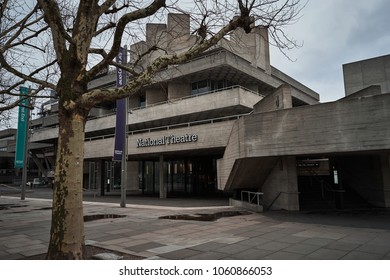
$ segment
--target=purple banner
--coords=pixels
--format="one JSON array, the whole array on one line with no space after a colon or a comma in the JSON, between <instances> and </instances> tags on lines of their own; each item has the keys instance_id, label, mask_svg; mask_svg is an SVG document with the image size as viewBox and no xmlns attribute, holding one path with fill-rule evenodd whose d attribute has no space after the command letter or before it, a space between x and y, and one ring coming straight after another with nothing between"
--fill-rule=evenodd
<instances>
[{"instance_id":1,"label":"purple banner","mask_svg":"<svg viewBox=\"0 0 390 280\"><path fill-rule=\"evenodd\" d=\"M127 99L116 100L116 117L115 140L114 152L113 161L121 161L122 159L124 148L126 136L126 117L127 119L126 105ZM126 76L125 71L117 67L116 80L116 87L123 87L125 84ZM126 64L126 53L125 49L121 47L117 56L116 61L119 64Z\"/></svg>"}]
</instances>

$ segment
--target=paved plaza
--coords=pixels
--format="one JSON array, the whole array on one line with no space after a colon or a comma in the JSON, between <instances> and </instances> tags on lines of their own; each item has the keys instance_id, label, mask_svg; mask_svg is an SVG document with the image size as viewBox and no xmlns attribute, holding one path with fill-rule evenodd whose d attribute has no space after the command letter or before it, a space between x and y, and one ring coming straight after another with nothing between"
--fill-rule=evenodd
<instances>
[{"instance_id":1,"label":"paved plaza","mask_svg":"<svg viewBox=\"0 0 390 280\"><path fill-rule=\"evenodd\" d=\"M226 205L226 200L171 199L165 200L154 198L127 198L127 208L119 207L119 197L110 197L109 202L95 201L86 201L84 205L84 215L125 215L121 218L109 218L85 222L86 243L97 246L150 259L194 259L198 260L221 259L313 260L334 260L338 259L357 260L390 260L390 214L388 210L380 209L328 212L323 211L307 212L268 211L264 213L245 213L241 215L220 218L212 221L169 219L159 219L159 217L185 215L192 217L198 214L212 214L224 212L243 211ZM18 259L46 252L48 244L51 213L51 200L46 198L27 198L22 202L20 198L1 195L0 200L0 260Z\"/></svg>"}]
</instances>

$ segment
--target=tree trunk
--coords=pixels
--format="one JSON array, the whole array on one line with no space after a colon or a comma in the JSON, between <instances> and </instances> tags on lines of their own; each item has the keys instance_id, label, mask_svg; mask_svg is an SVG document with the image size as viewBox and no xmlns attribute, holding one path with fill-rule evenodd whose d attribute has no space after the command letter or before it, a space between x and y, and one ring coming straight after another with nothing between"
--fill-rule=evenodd
<instances>
[{"instance_id":1,"label":"tree trunk","mask_svg":"<svg viewBox=\"0 0 390 280\"><path fill-rule=\"evenodd\" d=\"M47 259L83 259L84 240L83 201L83 194L82 190L83 174L84 140L85 117L73 111L63 114L59 114L59 121L60 125L55 171L52 218L51 224L50 241L47 255Z\"/></svg>"}]
</instances>

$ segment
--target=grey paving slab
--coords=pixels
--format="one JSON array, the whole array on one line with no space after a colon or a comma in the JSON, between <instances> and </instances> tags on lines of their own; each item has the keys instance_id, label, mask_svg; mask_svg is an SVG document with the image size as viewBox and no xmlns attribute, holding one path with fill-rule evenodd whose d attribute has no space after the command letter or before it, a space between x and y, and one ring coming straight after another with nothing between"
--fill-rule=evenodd
<instances>
[{"instance_id":1,"label":"grey paving slab","mask_svg":"<svg viewBox=\"0 0 390 280\"><path fill-rule=\"evenodd\" d=\"M164 246L164 244L153 242L148 242L146 243L141 244L134 246L127 247L124 249L130 250L135 252L139 252L149 250L155 248Z\"/></svg>"},{"instance_id":2,"label":"grey paving slab","mask_svg":"<svg viewBox=\"0 0 390 280\"><path fill-rule=\"evenodd\" d=\"M357 243L352 243L341 241L335 241L325 246L325 248L339 250L347 251L351 251L355 249L361 245Z\"/></svg>"},{"instance_id":3,"label":"grey paving slab","mask_svg":"<svg viewBox=\"0 0 390 280\"><path fill-rule=\"evenodd\" d=\"M325 248L321 248L305 256L305 259L318 260L337 260L343 258L347 253L347 252L340 250L331 249Z\"/></svg>"},{"instance_id":4,"label":"grey paving slab","mask_svg":"<svg viewBox=\"0 0 390 280\"><path fill-rule=\"evenodd\" d=\"M281 250L290 246L292 245L289 243L273 241L271 241L256 247L257 249L271 251L271 252L275 252Z\"/></svg>"},{"instance_id":5,"label":"grey paving slab","mask_svg":"<svg viewBox=\"0 0 390 280\"><path fill-rule=\"evenodd\" d=\"M220 252L208 251L209 252L205 252L189 257L185 258L188 260L194 259L192 260L213 260L226 259L224 258L230 259L231 255L228 255Z\"/></svg>"},{"instance_id":6,"label":"grey paving slab","mask_svg":"<svg viewBox=\"0 0 390 280\"><path fill-rule=\"evenodd\" d=\"M313 245L298 243L299 244L295 244L283 249L283 251L287 252L300 254L307 255L317 250L318 250L318 246L314 245Z\"/></svg>"},{"instance_id":7,"label":"grey paving slab","mask_svg":"<svg viewBox=\"0 0 390 280\"><path fill-rule=\"evenodd\" d=\"M214 251L227 254L230 255L236 254L249 249L251 248L250 246L239 244L233 244L229 245L215 249L214 250Z\"/></svg>"},{"instance_id":8,"label":"grey paving slab","mask_svg":"<svg viewBox=\"0 0 390 280\"><path fill-rule=\"evenodd\" d=\"M357 251L354 251L350 252L341 258L343 259L346 260L379 260L383 258L385 256L382 254L376 254L365 252Z\"/></svg>"},{"instance_id":9,"label":"grey paving slab","mask_svg":"<svg viewBox=\"0 0 390 280\"><path fill-rule=\"evenodd\" d=\"M310 238L303 241L301 242L304 244L319 246L325 246L331 243L335 243L334 239L322 238L318 237L320 238Z\"/></svg>"},{"instance_id":10,"label":"grey paving slab","mask_svg":"<svg viewBox=\"0 0 390 280\"><path fill-rule=\"evenodd\" d=\"M389 253L390 253L390 244L382 244L380 245L367 243L357 247L355 251L363 252L381 255L383 256Z\"/></svg>"},{"instance_id":11,"label":"grey paving slab","mask_svg":"<svg viewBox=\"0 0 390 280\"><path fill-rule=\"evenodd\" d=\"M251 247L256 247L269 242L271 241L268 239L263 238L260 236L261 237L248 238L244 240L237 242L237 244L247 245Z\"/></svg>"},{"instance_id":12,"label":"grey paving slab","mask_svg":"<svg viewBox=\"0 0 390 280\"><path fill-rule=\"evenodd\" d=\"M208 251L212 251L222 247L224 247L227 245L217 242L207 242L199 245L193 246L190 248L199 251L207 252Z\"/></svg>"},{"instance_id":13,"label":"grey paving slab","mask_svg":"<svg viewBox=\"0 0 390 280\"><path fill-rule=\"evenodd\" d=\"M203 254L203 252L191 249L181 249L183 250L178 250L163 254L159 255L161 257L167 259L178 260L187 259L194 256L201 254Z\"/></svg>"},{"instance_id":14,"label":"grey paving slab","mask_svg":"<svg viewBox=\"0 0 390 280\"><path fill-rule=\"evenodd\" d=\"M246 250L236 254L234 254L234 258L236 259L245 260L258 260L262 259L267 256L275 252L273 251L269 251L255 248L251 248L251 249Z\"/></svg>"},{"instance_id":15,"label":"grey paving slab","mask_svg":"<svg viewBox=\"0 0 390 280\"><path fill-rule=\"evenodd\" d=\"M299 260L304 259L304 255L295 253L282 251L278 251L278 252L273 253L265 256L263 259L270 260Z\"/></svg>"}]
</instances>

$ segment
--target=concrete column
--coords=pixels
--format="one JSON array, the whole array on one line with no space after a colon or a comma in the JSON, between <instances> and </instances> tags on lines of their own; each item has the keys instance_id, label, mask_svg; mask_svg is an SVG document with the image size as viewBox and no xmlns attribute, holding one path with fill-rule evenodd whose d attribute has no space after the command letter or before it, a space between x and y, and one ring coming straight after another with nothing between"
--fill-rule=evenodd
<instances>
[{"instance_id":1,"label":"concrete column","mask_svg":"<svg viewBox=\"0 0 390 280\"><path fill-rule=\"evenodd\" d=\"M105 165L105 161L101 159L96 163L98 164L97 171L97 189L100 190L100 195L103 196L104 196L104 185Z\"/></svg>"},{"instance_id":2,"label":"concrete column","mask_svg":"<svg viewBox=\"0 0 390 280\"><path fill-rule=\"evenodd\" d=\"M288 156L284 157L281 157L279 161L275 166L269 175L264 184L262 190L264 193L263 199L266 207L273 202L271 209L274 210L278 210L283 209L293 211L299 211L299 199L297 178L296 165L296 158L292 156Z\"/></svg>"},{"instance_id":3,"label":"concrete column","mask_svg":"<svg viewBox=\"0 0 390 280\"><path fill-rule=\"evenodd\" d=\"M159 179L160 189L159 187L160 193L160 198L164 199L167 198L167 189L165 184L164 183L164 159L163 155L160 155L159 160Z\"/></svg>"}]
</instances>

